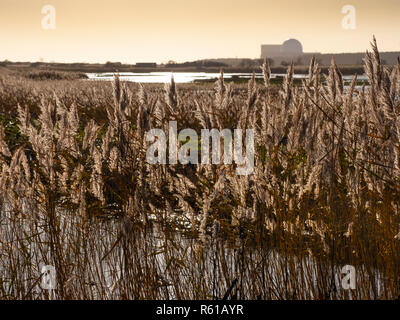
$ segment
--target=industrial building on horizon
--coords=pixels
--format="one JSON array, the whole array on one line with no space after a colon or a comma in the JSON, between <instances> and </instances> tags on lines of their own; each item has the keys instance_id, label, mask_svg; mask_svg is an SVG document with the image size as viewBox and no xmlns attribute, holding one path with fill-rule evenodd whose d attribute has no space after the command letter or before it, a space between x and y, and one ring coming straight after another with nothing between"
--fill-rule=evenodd
<instances>
[{"instance_id":1,"label":"industrial building on horizon","mask_svg":"<svg viewBox=\"0 0 400 320\"><path fill-rule=\"evenodd\" d=\"M303 52L303 46L299 40L295 39L288 39L280 45L266 44L261 45L261 59L270 58L274 61L275 65L279 65L283 62L288 62L293 61L298 63L296 64L306 64L310 60L312 56L315 56L318 63L322 65L329 65L332 58L335 58L336 63L343 65L343 64L350 65L358 65L363 64L363 59L365 55L365 52L355 53L330 53L324 54L317 52ZM400 55L400 52L380 52L383 63L388 64L393 64L397 63L397 59Z\"/></svg>"},{"instance_id":2,"label":"industrial building on horizon","mask_svg":"<svg viewBox=\"0 0 400 320\"><path fill-rule=\"evenodd\" d=\"M261 59L267 58L282 57L297 57L302 55L313 54L319 54L317 53L303 53L303 47L301 42L295 39L289 39L285 41L280 45L261 45Z\"/></svg>"}]
</instances>

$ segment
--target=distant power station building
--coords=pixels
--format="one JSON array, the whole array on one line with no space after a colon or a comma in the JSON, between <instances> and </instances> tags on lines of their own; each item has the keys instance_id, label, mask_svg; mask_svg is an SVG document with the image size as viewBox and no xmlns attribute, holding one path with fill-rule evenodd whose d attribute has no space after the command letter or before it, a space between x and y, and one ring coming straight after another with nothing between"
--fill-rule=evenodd
<instances>
[{"instance_id":1,"label":"distant power station building","mask_svg":"<svg viewBox=\"0 0 400 320\"><path fill-rule=\"evenodd\" d=\"M261 59L270 58L273 60L274 65L278 65L284 63L289 63L292 61L299 65L307 65L311 58L314 56L320 65L330 65L332 58L335 58L336 63L340 65L361 65L365 56L365 52L351 53L327 53L323 54L316 52L303 52L303 47L299 40L293 39L285 40L282 45L261 45ZM381 59L383 64L393 65L397 63L397 58L400 57L400 52L380 52Z\"/></svg>"},{"instance_id":2,"label":"distant power station building","mask_svg":"<svg viewBox=\"0 0 400 320\"><path fill-rule=\"evenodd\" d=\"M303 55L303 47L301 43L297 40L295 39L290 39L285 41L282 45L261 45L261 57L262 59L266 58L283 57L295 57Z\"/></svg>"}]
</instances>

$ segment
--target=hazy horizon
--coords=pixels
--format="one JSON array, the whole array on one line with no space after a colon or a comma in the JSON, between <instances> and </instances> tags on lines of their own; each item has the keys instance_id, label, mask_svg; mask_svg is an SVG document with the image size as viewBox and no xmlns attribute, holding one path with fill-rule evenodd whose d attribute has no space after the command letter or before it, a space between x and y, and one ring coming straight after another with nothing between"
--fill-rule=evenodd
<instances>
[{"instance_id":1,"label":"hazy horizon","mask_svg":"<svg viewBox=\"0 0 400 320\"><path fill-rule=\"evenodd\" d=\"M363 52L367 49L374 33L377 39L380 51L400 51L400 40L397 35L400 31L398 20L400 13L400 0L383 0L379 2L372 0L329 1L304 0L300 2L285 0L278 1L249 0L245 3L235 0L203 1L199 2L178 0L163 1L157 0L149 0L145 3L137 1L119 0L87 0L83 3L75 0L66 1L58 0L0 0L0 39L1 43L0 60L21 61L43 61L103 63L109 61L126 63L145 62L155 62L160 63L173 60L178 62L217 58L260 58L260 44L280 44L288 38L295 38L302 42L305 52L337 53ZM41 12L43 5L53 5L56 10L56 30L43 30L41 23L44 16ZM353 5L356 10L356 30L344 30L341 25L344 15L341 8L346 5Z\"/></svg>"}]
</instances>

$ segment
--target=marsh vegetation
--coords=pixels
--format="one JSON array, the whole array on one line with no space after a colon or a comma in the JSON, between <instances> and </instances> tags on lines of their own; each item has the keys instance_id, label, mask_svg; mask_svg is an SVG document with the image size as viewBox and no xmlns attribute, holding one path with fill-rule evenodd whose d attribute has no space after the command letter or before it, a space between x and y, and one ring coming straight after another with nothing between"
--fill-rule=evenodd
<instances>
[{"instance_id":1,"label":"marsh vegetation","mask_svg":"<svg viewBox=\"0 0 400 320\"><path fill-rule=\"evenodd\" d=\"M271 85L268 62L263 65L264 82L260 85L253 77L246 85L225 83L222 76L214 85L176 85L173 80L164 87L121 82L117 74L113 83L74 80L42 81L2 74L0 83L0 299L48 299L48 292L40 288L42 265L54 265L58 284L55 293L58 299L389 299L400 296L400 162L400 63L390 68L381 64L375 40L371 52L365 55L365 71L370 86L356 90L357 76L346 88L339 69L333 60L327 76L322 75L315 60L310 61L309 74L301 86L293 84L293 65L289 66L282 85ZM153 128L168 130L168 121L177 121L178 129L254 129L256 152L254 174L247 176L237 176L233 165L151 165L146 162L145 132ZM356 289L344 290L340 284L340 270L343 265L354 265L357 271Z\"/></svg>"}]
</instances>

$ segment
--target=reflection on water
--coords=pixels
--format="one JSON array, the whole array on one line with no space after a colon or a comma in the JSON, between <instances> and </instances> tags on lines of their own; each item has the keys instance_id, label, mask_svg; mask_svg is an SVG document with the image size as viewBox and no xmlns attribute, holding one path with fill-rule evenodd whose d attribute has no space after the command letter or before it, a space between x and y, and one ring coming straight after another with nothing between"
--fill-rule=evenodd
<instances>
[{"instance_id":1,"label":"reflection on water","mask_svg":"<svg viewBox=\"0 0 400 320\"><path fill-rule=\"evenodd\" d=\"M57 276L57 286L55 293L57 299L274 299L338 299L391 298L391 281L385 278L376 270L360 265L356 266L356 288L350 292L342 287L341 263L318 257L310 253L294 250L294 246L274 247L264 240L255 242L251 237L236 238L229 241L218 231L201 239L175 231L156 223L146 229L140 228L128 220L93 221L85 225L75 213L59 212L59 234L54 234L46 225L46 217L30 215L14 224L16 218L11 213L3 212L0 216L0 233L3 246L0 256L0 298L31 299L47 299L47 291L40 287L40 270L43 265L55 266Z\"/></svg>"}]
</instances>

